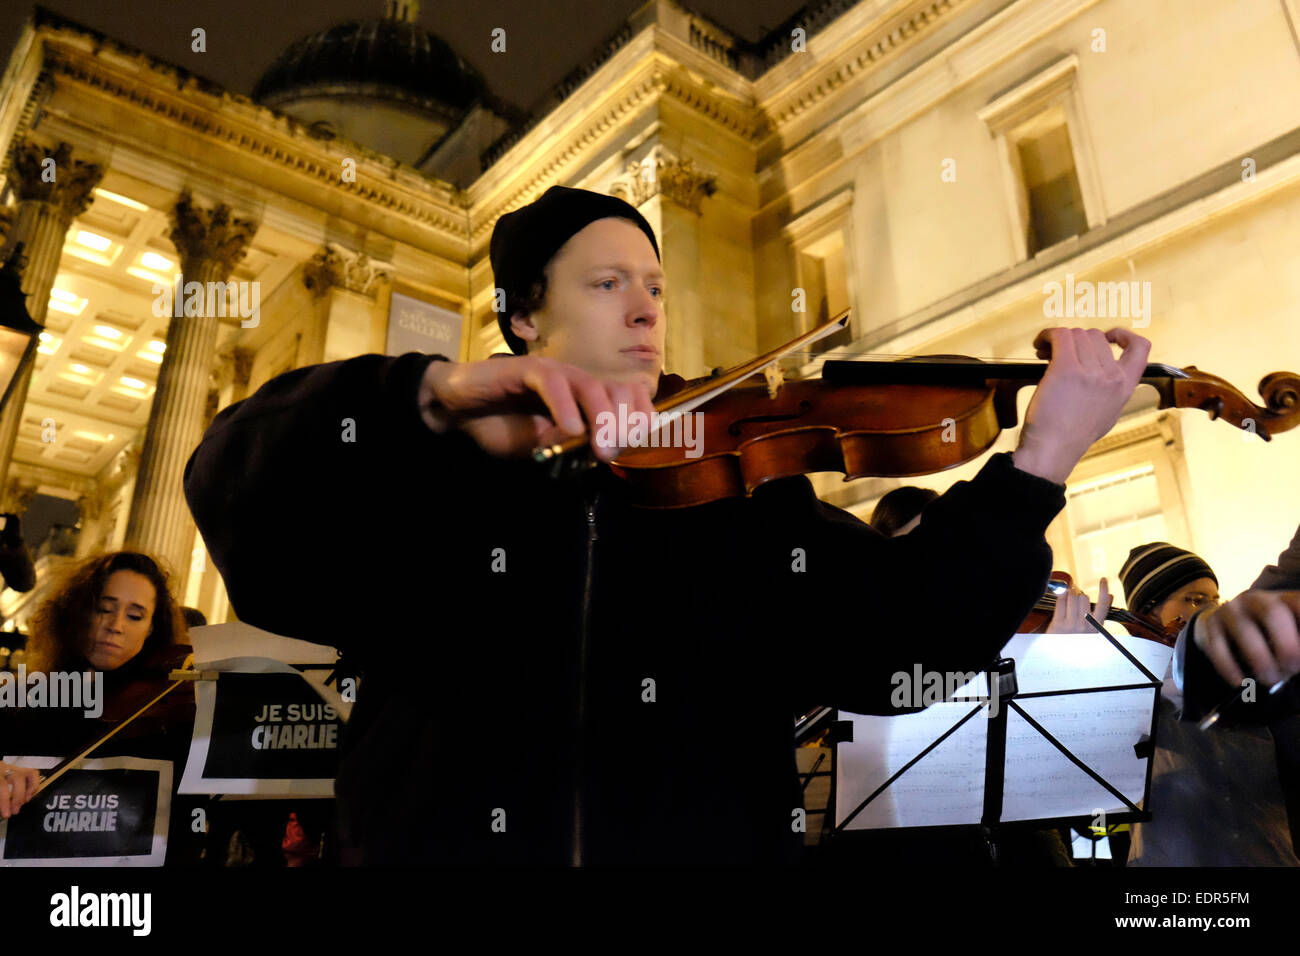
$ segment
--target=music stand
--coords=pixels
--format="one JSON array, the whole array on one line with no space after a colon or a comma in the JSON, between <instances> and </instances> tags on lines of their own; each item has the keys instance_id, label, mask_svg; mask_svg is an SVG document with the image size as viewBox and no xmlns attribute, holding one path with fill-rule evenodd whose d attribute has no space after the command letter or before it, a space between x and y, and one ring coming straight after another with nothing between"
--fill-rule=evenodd
<instances>
[{"instance_id":1,"label":"music stand","mask_svg":"<svg viewBox=\"0 0 1300 956\"><path fill-rule=\"evenodd\" d=\"M1015 635L1003 649L1004 657L943 701L919 712L884 718L841 713L833 749L832 836L887 829L983 828L986 834L1014 825L1032 829L1095 824L1100 814L1107 825L1147 819L1159 691L1173 648L1138 638L1112 636L1093 621L1097 635Z\"/></svg>"}]
</instances>

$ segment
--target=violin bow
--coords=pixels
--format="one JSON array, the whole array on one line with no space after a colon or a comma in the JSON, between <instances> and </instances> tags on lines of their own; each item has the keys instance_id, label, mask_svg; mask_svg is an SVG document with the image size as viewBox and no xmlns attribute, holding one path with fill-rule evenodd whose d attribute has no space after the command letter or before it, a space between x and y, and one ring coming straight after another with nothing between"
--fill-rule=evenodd
<instances>
[{"instance_id":1,"label":"violin bow","mask_svg":"<svg viewBox=\"0 0 1300 956\"><path fill-rule=\"evenodd\" d=\"M834 318L804 333L761 356L748 360L681 390L655 405L655 409L659 416L655 426L661 429L670 425L679 418L721 394L753 375L769 370L783 357L847 327L850 311L846 309ZM538 463L552 465L554 477L571 470L579 470L595 463L572 454L588 444L588 436L584 433L561 442L535 449L531 455Z\"/></svg>"},{"instance_id":2,"label":"violin bow","mask_svg":"<svg viewBox=\"0 0 1300 956\"><path fill-rule=\"evenodd\" d=\"M182 664L182 668L171 671L168 676L173 678L172 683L129 716L122 720L103 735L73 755L64 759L52 769L48 776L43 775L32 796L38 795L66 773L76 768L101 746L179 687L199 677L200 672L192 670L193 654L190 654ZM186 676L176 676L182 673Z\"/></svg>"}]
</instances>

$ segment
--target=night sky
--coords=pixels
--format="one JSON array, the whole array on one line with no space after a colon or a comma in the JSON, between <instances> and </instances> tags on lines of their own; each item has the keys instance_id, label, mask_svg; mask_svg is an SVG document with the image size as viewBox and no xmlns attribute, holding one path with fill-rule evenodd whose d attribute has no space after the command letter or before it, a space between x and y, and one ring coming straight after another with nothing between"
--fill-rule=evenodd
<instances>
[{"instance_id":1,"label":"night sky","mask_svg":"<svg viewBox=\"0 0 1300 956\"><path fill-rule=\"evenodd\" d=\"M260 75L292 41L343 21L383 15L384 0L299 0L287 4L292 13L267 0L45 0L44 7L153 56L207 77L233 92L250 95ZM643 0L479 0L453 3L422 0L418 22L448 42L467 61L478 68L497 95L526 110L624 21ZM806 4L797 0L691 0L690 6L747 40L756 40ZM23 0L8 0L0 6L0 49L6 63L34 5ZM499 26L506 30L507 51L497 55L490 50L491 31ZM192 29L205 28L208 51L196 54L190 50Z\"/></svg>"}]
</instances>

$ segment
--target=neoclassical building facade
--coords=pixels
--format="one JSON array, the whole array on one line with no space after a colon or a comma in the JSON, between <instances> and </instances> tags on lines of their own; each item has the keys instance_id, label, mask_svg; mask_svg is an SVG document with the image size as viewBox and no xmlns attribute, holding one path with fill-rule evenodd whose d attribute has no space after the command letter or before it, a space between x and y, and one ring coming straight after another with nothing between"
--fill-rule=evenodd
<instances>
[{"instance_id":1,"label":"neoclassical building facade","mask_svg":"<svg viewBox=\"0 0 1300 956\"><path fill-rule=\"evenodd\" d=\"M1300 3L1295 0L871 0L814 2L758 43L747 42L670 0L649 0L611 37L526 115L500 101L444 42L415 25L415 4L392 1L383 17L305 38L268 69L252 100L44 11L29 22L0 79L4 256L22 242L29 313L46 327L37 360L0 417L3 509L19 513L38 495L76 503L76 544L40 559L42 580L71 557L126 546L151 550L172 566L182 598L215 622L233 619L219 576L207 559L180 492L184 464L213 414L286 370L370 352L438 351L471 361L501 349L487 249L494 221L558 183L624 195L656 228L669 281L667 369L690 377L749 358L848 308L851 328L789 364L789 375L812 374L826 355L955 353L987 358L1032 357L1033 336L1048 325L1129 326L1154 341L1153 361L1202 367L1252 394L1263 374L1300 367ZM1050 537L1059 565L1091 589L1103 574L1114 580L1130 546L1158 538L1200 551L1218 571L1225 595L1243 588L1300 524L1300 434L1262 443L1194 411L1158 411L1152 390L1140 389L1117 428L1080 463ZM863 516L899 479L845 482L826 474L815 479L824 498ZM0 597L6 626L22 629L43 589ZM914 481L943 490L983 461ZM340 501L340 513L364 515L365 502Z\"/></svg>"}]
</instances>

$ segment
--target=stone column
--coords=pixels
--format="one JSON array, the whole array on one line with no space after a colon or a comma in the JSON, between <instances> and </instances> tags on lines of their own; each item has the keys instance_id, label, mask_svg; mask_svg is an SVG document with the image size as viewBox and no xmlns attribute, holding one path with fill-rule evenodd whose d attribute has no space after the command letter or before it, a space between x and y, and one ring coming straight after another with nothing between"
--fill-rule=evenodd
<instances>
[{"instance_id":1,"label":"stone column","mask_svg":"<svg viewBox=\"0 0 1300 956\"><path fill-rule=\"evenodd\" d=\"M13 165L18 201L16 216L6 238L4 259L16 243L23 243L26 265L23 271L22 289L27 295L27 311L38 324L44 324L51 289L57 273L66 234L74 218L89 207L92 191L103 178L101 166L72 159L70 146L63 142L53 152L28 140L15 147ZM20 377L8 404L0 415L0 474L7 476L33 370L31 365L20 371Z\"/></svg>"},{"instance_id":2,"label":"stone column","mask_svg":"<svg viewBox=\"0 0 1300 956\"><path fill-rule=\"evenodd\" d=\"M199 314L174 317L168 325L164 358L160 368L126 530L126 546L150 553L165 563L174 576L175 595L182 596L189 570L195 527L184 498L182 483L185 464L201 439L219 328L217 312L209 298L201 296L206 306L196 310ZM252 221L235 219L224 203L211 210L200 209L188 194L182 194L173 212L171 238L179 254L183 279L176 292L189 311L191 283L224 283L244 254L256 228Z\"/></svg>"}]
</instances>

